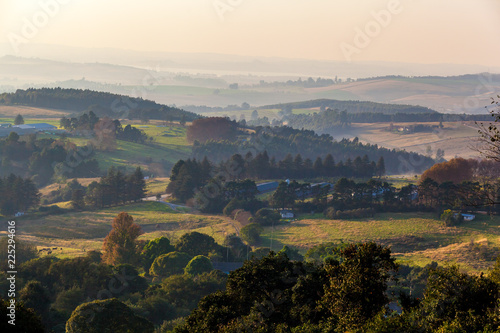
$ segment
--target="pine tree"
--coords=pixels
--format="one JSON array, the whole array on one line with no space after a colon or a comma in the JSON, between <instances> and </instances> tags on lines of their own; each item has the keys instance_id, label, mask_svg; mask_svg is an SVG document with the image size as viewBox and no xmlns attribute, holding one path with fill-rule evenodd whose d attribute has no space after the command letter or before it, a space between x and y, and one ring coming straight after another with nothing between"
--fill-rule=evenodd
<instances>
[{"instance_id":1,"label":"pine tree","mask_svg":"<svg viewBox=\"0 0 500 333\"><path fill-rule=\"evenodd\" d=\"M24 124L24 117L23 119L22 115L18 114L15 118L14 123L14 125L20 125Z\"/></svg>"},{"instance_id":2,"label":"pine tree","mask_svg":"<svg viewBox=\"0 0 500 333\"><path fill-rule=\"evenodd\" d=\"M385 162L383 156L381 156L377 163L376 168L376 173L378 177L381 177L385 175L386 171L385 166Z\"/></svg>"},{"instance_id":3,"label":"pine tree","mask_svg":"<svg viewBox=\"0 0 500 333\"><path fill-rule=\"evenodd\" d=\"M328 154L325 158L323 162L323 166L325 171L325 175L331 177L335 176L336 172L335 167L335 162L333 156L330 154Z\"/></svg>"}]
</instances>

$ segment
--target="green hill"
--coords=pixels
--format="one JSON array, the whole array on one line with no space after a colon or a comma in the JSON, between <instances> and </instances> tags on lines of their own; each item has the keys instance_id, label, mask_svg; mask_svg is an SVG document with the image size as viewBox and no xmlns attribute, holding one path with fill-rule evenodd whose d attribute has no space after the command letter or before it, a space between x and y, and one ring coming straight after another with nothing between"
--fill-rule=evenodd
<instances>
[{"instance_id":1,"label":"green hill","mask_svg":"<svg viewBox=\"0 0 500 333\"><path fill-rule=\"evenodd\" d=\"M200 116L177 108L159 104L153 101L121 95L97 91L76 89L48 88L35 89L31 88L26 90L19 89L14 93L6 93L0 94L0 105L21 105L45 108L60 109L72 112L80 112L91 110L99 116L108 116L112 118L145 119L172 120L179 120L192 121Z\"/></svg>"}]
</instances>

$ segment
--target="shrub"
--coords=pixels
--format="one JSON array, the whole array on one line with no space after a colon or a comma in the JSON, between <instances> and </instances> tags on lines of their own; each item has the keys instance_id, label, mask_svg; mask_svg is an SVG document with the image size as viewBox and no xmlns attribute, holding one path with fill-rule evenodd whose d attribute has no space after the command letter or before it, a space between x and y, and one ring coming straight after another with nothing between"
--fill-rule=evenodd
<instances>
[{"instance_id":1,"label":"shrub","mask_svg":"<svg viewBox=\"0 0 500 333\"><path fill-rule=\"evenodd\" d=\"M450 209L446 210L442 213L440 219L444 222L445 226L452 226L460 224L464 220L463 216L459 213L454 213Z\"/></svg>"},{"instance_id":2,"label":"shrub","mask_svg":"<svg viewBox=\"0 0 500 333\"><path fill-rule=\"evenodd\" d=\"M176 274L182 274L184 269L189 262L192 256L182 252L171 252L167 254L164 254L156 258L150 268L149 274L155 276L168 276Z\"/></svg>"},{"instance_id":3,"label":"shrub","mask_svg":"<svg viewBox=\"0 0 500 333\"><path fill-rule=\"evenodd\" d=\"M262 209L258 210L255 215L254 220L257 223L262 226L268 226L273 224L279 222L279 221L281 217L278 211L266 209Z\"/></svg>"},{"instance_id":4,"label":"shrub","mask_svg":"<svg viewBox=\"0 0 500 333\"><path fill-rule=\"evenodd\" d=\"M212 264L209 258L208 257L199 255L190 260L186 267L184 269L185 274L192 275L199 275L206 272L210 272L213 268Z\"/></svg>"},{"instance_id":5,"label":"shrub","mask_svg":"<svg viewBox=\"0 0 500 333\"><path fill-rule=\"evenodd\" d=\"M254 245L259 243L260 241L260 236L263 231L262 227L259 224L255 223L251 223L241 229L240 232L241 238L249 244Z\"/></svg>"}]
</instances>

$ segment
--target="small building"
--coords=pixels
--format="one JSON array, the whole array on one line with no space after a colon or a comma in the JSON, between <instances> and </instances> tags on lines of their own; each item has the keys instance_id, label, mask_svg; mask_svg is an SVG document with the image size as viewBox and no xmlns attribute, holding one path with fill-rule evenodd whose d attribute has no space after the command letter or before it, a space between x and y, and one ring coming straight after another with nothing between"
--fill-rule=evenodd
<instances>
[{"instance_id":1,"label":"small building","mask_svg":"<svg viewBox=\"0 0 500 333\"><path fill-rule=\"evenodd\" d=\"M57 129L57 127L53 125L51 125L47 123L35 123L33 124L29 124L17 125L13 126L14 128L27 129L34 129L38 131L46 131L53 130Z\"/></svg>"},{"instance_id":2,"label":"small building","mask_svg":"<svg viewBox=\"0 0 500 333\"><path fill-rule=\"evenodd\" d=\"M461 214L465 222L466 221L471 221L475 219L475 215L471 214Z\"/></svg>"},{"instance_id":3,"label":"small building","mask_svg":"<svg viewBox=\"0 0 500 333\"><path fill-rule=\"evenodd\" d=\"M288 219L293 218L295 217L294 213L290 210L281 210L280 213L282 219Z\"/></svg>"},{"instance_id":4,"label":"small building","mask_svg":"<svg viewBox=\"0 0 500 333\"><path fill-rule=\"evenodd\" d=\"M265 183L257 184L257 189L259 193L265 193L273 191L277 189L279 184L278 182L269 182Z\"/></svg>"},{"instance_id":5,"label":"small building","mask_svg":"<svg viewBox=\"0 0 500 333\"><path fill-rule=\"evenodd\" d=\"M21 125L15 125L11 127L13 128L25 130L28 129L35 129L35 127L31 125L23 124Z\"/></svg>"},{"instance_id":6,"label":"small building","mask_svg":"<svg viewBox=\"0 0 500 333\"><path fill-rule=\"evenodd\" d=\"M459 214L461 215L464 221L471 221L475 219L475 215L472 214L455 213L453 216L455 217L453 218L457 218Z\"/></svg>"}]
</instances>

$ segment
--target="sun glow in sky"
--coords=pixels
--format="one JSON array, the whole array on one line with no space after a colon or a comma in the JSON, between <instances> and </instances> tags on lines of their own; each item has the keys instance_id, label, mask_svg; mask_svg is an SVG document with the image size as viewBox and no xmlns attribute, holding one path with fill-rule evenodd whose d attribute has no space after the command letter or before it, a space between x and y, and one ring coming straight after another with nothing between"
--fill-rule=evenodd
<instances>
[{"instance_id":1,"label":"sun glow in sky","mask_svg":"<svg viewBox=\"0 0 500 333\"><path fill-rule=\"evenodd\" d=\"M500 0L303 0L81 0L3 0L0 4L0 42L11 46L10 40L16 36L29 43L55 44L89 48L104 47L143 51L236 54L241 55L333 60L372 61L391 61L421 63L449 63L500 66ZM37 31L28 37L22 34L29 23L38 23ZM1 53L15 53L11 49ZM44 18L44 7L49 8Z\"/></svg>"}]
</instances>

